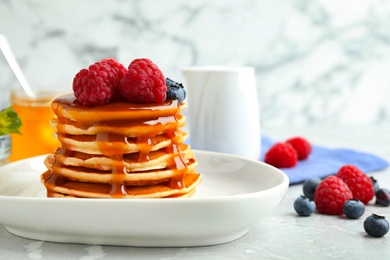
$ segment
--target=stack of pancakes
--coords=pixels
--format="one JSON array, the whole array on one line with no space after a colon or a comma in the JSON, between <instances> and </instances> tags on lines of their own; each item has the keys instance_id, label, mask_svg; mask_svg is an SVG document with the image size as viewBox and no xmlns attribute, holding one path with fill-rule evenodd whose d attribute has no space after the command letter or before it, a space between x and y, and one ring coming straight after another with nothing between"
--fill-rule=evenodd
<instances>
[{"instance_id":1,"label":"stack of pancakes","mask_svg":"<svg viewBox=\"0 0 390 260\"><path fill-rule=\"evenodd\" d=\"M188 134L179 129L185 125L185 117L180 113L185 107L185 103L180 103L176 100L168 100L161 104L133 104L125 102L114 102L103 106L93 107L85 107L79 104L72 93L55 98L51 103L51 107L57 117L50 122L56 130L58 139L63 146L45 158L45 164L48 170L40 176L47 190L47 197L119 198L152 198L175 197L191 197L202 176L194 171L197 163L189 146L184 142Z\"/></svg>"}]
</instances>

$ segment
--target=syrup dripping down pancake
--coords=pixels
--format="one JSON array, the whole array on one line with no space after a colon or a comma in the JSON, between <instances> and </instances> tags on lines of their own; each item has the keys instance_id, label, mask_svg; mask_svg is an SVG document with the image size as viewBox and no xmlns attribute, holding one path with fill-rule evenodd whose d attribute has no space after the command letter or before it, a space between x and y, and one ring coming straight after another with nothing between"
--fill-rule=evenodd
<instances>
[{"instance_id":1,"label":"syrup dripping down pancake","mask_svg":"<svg viewBox=\"0 0 390 260\"><path fill-rule=\"evenodd\" d=\"M62 153L59 148L55 153L48 156L45 160L45 165L52 170L55 160L59 163L65 166L69 166L84 167L101 171L111 171L115 162L115 158L112 158L101 155L87 154L75 151L63 152ZM175 167L175 163L171 156L176 156L178 155L172 154L161 148L161 150L151 151L148 155L148 160L139 160L143 155L139 153L123 154L122 161L127 173L132 173L137 172ZM190 159L194 159L194 155L187 144L179 144L180 157L187 163ZM66 149L65 147L60 149Z\"/></svg>"},{"instance_id":2,"label":"syrup dripping down pancake","mask_svg":"<svg viewBox=\"0 0 390 260\"><path fill-rule=\"evenodd\" d=\"M64 135L59 137L58 138L63 146L71 150L89 154L102 154L101 150L100 143L96 141L97 137L92 135L88 136L84 135ZM123 152L127 154L130 153L136 153L140 151L140 143L137 143L137 138L133 138L127 137L126 139L120 138L116 140L112 139L109 144L113 146L124 146ZM152 144L151 151L156 151L168 146L172 144L172 140L164 135L160 134L150 138L148 146ZM177 138L176 142L180 143L185 141L187 137L187 133L178 130L176 139Z\"/></svg>"},{"instance_id":3,"label":"syrup dripping down pancake","mask_svg":"<svg viewBox=\"0 0 390 260\"><path fill-rule=\"evenodd\" d=\"M60 176L69 180L84 182L103 183L109 184L112 180L112 175L111 177L112 170L108 170L104 171L96 169L92 169L84 167L71 166L67 166L62 164L54 166L53 165L52 157L48 156L45 161L46 167L50 170L56 172L56 175ZM150 170L142 169L142 171L129 172L123 173L123 177L121 180L122 183L129 185L137 186L146 185L164 182L172 178L176 178L182 174L172 166L170 167L165 167L160 169L156 169ZM193 171L197 165L197 160L191 159L186 162L186 171ZM171 159L167 160L171 162Z\"/></svg>"},{"instance_id":4,"label":"syrup dripping down pancake","mask_svg":"<svg viewBox=\"0 0 390 260\"><path fill-rule=\"evenodd\" d=\"M54 129L58 129L59 132L63 132L72 135L96 135L101 132L122 135L129 137L139 137L140 133L144 135L150 134L155 135L161 134L170 131L174 130L178 127L181 127L185 125L185 117L181 114L176 116L156 117L149 116L147 121L143 121L146 119L140 119L136 121L124 118L121 120L113 121L100 121L99 125L96 121L92 124L84 122L80 123L69 119L64 119L60 121L56 119L51 120L50 124ZM156 123L160 124L158 128L155 127Z\"/></svg>"}]
</instances>

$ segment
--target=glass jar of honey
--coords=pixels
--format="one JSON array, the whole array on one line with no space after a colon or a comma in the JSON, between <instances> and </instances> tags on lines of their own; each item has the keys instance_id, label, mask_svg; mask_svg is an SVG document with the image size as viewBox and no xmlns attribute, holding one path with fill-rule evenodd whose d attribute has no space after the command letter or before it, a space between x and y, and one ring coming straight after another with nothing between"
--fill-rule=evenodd
<instances>
[{"instance_id":1,"label":"glass jar of honey","mask_svg":"<svg viewBox=\"0 0 390 260\"><path fill-rule=\"evenodd\" d=\"M24 92L18 91L11 91L11 105L20 118L22 123L20 130L20 134L11 134L12 142L12 150L10 158L10 161L14 161L44 154L51 153L60 145L54 135L54 131L50 124L51 119L55 116L48 104L57 93L51 92L37 92L34 97L27 96Z\"/></svg>"}]
</instances>

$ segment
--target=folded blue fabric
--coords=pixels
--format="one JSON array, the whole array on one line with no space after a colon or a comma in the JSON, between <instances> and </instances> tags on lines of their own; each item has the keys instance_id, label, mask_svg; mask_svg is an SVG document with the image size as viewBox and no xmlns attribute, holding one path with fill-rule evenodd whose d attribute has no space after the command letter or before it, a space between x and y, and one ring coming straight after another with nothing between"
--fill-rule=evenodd
<instances>
[{"instance_id":1,"label":"folded blue fabric","mask_svg":"<svg viewBox=\"0 0 390 260\"><path fill-rule=\"evenodd\" d=\"M300 183L309 178L314 177L324 178L325 177L336 173L343 165L350 164L354 165L366 173L381 170L389 166L389 163L385 160L375 155L350 149L342 148L329 148L312 145L312 152L307 160L298 161L297 165L291 168L282 168L281 170L287 174L290 180L290 185ZM260 160L264 162L264 155L274 143L271 139L265 136L262 136L262 154Z\"/></svg>"}]
</instances>

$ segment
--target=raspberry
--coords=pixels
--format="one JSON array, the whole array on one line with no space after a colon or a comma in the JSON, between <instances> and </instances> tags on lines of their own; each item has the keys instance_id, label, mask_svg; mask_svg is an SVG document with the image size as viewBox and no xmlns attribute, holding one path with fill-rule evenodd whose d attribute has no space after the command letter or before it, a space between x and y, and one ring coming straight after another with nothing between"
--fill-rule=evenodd
<instances>
[{"instance_id":1,"label":"raspberry","mask_svg":"<svg viewBox=\"0 0 390 260\"><path fill-rule=\"evenodd\" d=\"M297 152L298 158L298 160L302 160L307 159L310 154L312 150L311 144L304 138L300 137L295 137L288 139L286 142L292 145Z\"/></svg>"},{"instance_id":2,"label":"raspberry","mask_svg":"<svg viewBox=\"0 0 390 260\"><path fill-rule=\"evenodd\" d=\"M318 186L314 195L314 199L318 212L323 214L334 215L343 215L343 206L346 201L352 198L352 193L348 186L342 179L335 176L329 176L321 182Z\"/></svg>"},{"instance_id":3,"label":"raspberry","mask_svg":"<svg viewBox=\"0 0 390 260\"><path fill-rule=\"evenodd\" d=\"M115 87L115 82L117 82L117 75L116 71L111 68L110 65L104 62L97 62L91 65L90 65L88 69L83 69L78 72L75 76L73 82L73 89L75 96L80 103L85 106L97 106L107 104L110 100L112 96L113 90Z\"/></svg>"},{"instance_id":4,"label":"raspberry","mask_svg":"<svg viewBox=\"0 0 390 260\"><path fill-rule=\"evenodd\" d=\"M342 179L349 187L353 194L353 198L359 200L365 204L367 204L374 196L374 188L373 183L370 177L369 177L362 171L357 167L353 165L346 165L341 167L337 173L336 176Z\"/></svg>"},{"instance_id":5,"label":"raspberry","mask_svg":"<svg viewBox=\"0 0 390 260\"><path fill-rule=\"evenodd\" d=\"M112 84L114 87L113 92L113 96L118 97L120 96L119 89L119 83L127 72L127 69L120 63L114 59L112 58L106 58L105 60L104 58L101 62L107 63L110 67L116 71L117 75L118 76L114 78Z\"/></svg>"},{"instance_id":6,"label":"raspberry","mask_svg":"<svg viewBox=\"0 0 390 260\"><path fill-rule=\"evenodd\" d=\"M289 168L295 166L297 162L297 154L295 150L290 144L278 142L278 143L274 144L267 152L265 155L265 163L266 163L278 168Z\"/></svg>"},{"instance_id":7,"label":"raspberry","mask_svg":"<svg viewBox=\"0 0 390 260\"><path fill-rule=\"evenodd\" d=\"M120 82L119 87L120 92L123 97L130 102L137 103L150 103L154 102L159 103L164 102L166 98L166 93L167 89L164 75L162 73L158 67L151 60L143 58L144 59L136 59L131 62L128 68L128 71Z\"/></svg>"},{"instance_id":8,"label":"raspberry","mask_svg":"<svg viewBox=\"0 0 390 260\"><path fill-rule=\"evenodd\" d=\"M116 71L118 75L117 80L117 84L122 79L127 72L127 69L120 63L115 60L116 59L111 58L107 58L100 61L109 64L111 68L112 68Z\"/></svg>"}]
</instances>

